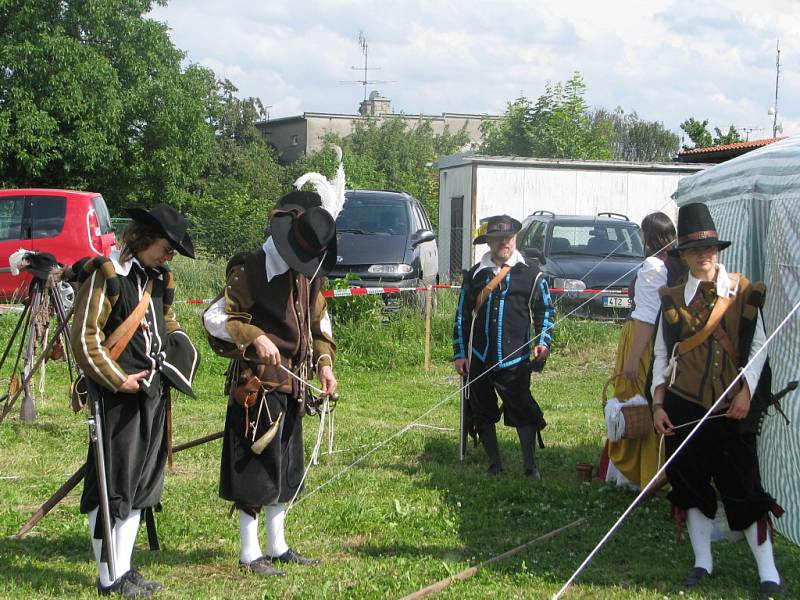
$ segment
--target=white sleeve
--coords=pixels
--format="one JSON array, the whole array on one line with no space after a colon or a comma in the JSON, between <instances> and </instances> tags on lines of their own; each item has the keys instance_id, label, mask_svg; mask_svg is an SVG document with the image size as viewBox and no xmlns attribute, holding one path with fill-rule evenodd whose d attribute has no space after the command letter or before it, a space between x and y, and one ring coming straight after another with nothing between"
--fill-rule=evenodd
<instances>
[{"instance_id":1,"label":"white sleeve","mask_svg":"<svg viewBox=\"0 0 800 600\"><path fill-rule=\"evenodd\" d=\"M236 343L227 331L226 323L228 319L228 315L225 311L225 299L224 296L208 308L203 315L205 330L212 336L232 343Z\"/></svg>"},{"instance_id":2,"label":"white sleeve","mask_svg":"<svg viewBox=\"0 0 800 600\"><path fill-rule=\"evenodd\" d=\"M767 352L762 352L754 359L755 354L761 349L766 341L766 335L764 326L761 315L761 311L759 309L755 329L748 359L748 365L744 370L743 377L747 382L751 395L754 393L757 385L767 357Z\"/></svg>"},{"instance_id":3,"label":"white sleeve","mask_svg":"<svg viewBox=\"0 0 800 600\"><path fill-rule=\"evenodd\" d=\"M668 365L668 354L663 334L663 323L659 320L654 343L654 354L653 373L651 389L651 396L653 395L656 388L665 383L664 373Z\"/></svg>"},{"instance_id":4,"label":"white sleeve","mask_svg":"<svg viewBox=\"0 0 800 600\"><path fill-rule=\"evenodd\" d=\"M639 271L636 278L634 294L635 309L631 314L631 318L651 325L656 323L660 306L659 289L667 284L667 268L663 261L652 257L646 259Z\"/></svg>"}]
</instances>

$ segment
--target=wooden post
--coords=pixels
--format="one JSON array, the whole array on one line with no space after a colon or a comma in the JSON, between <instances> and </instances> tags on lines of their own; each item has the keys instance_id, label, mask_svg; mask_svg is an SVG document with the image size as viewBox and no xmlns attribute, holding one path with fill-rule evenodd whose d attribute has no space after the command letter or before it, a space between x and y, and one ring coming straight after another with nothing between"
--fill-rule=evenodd
<instances>
[{"instance_id":1,"label":"wooden post","mask_svg":"<svg viewBox=\"0 0 800 600\"><path fill-rule=\"evenodd\" d=\"M428 288L425 293L426 297L425 304L425 332L424 355L424 370L430 370L430 354L431 332L431 323L432 301L433 288L429 287Z\"/></svg>"}]
</instances>

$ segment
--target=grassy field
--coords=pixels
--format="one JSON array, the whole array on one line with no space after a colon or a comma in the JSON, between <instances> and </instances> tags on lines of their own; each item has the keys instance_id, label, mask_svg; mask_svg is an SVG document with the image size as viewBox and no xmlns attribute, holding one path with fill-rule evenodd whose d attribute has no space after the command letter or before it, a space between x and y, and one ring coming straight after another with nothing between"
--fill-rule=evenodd
<instances>
[{"instance_id":1,"label":"grassy field","mask_svg":"<svg viewBox=\"0 0 800 600\"><path fill-rule=\"evenodd\" d=\"M448 360L452 292L442 292L434 325L433 368L422 370L422 321L419 311L408 309L386 320L368 298L363 307L368 317L335 326L340 346L337 371L342 399L336 412L334 454L325 454L308 475L306 494L287 516L287 542L302 553L324 560L319 568L289 568L287 578L262 580L238 572L238 521L217 495L220 441L175 454L175 467L167 473L159 529L163 551L151 554L142 530L132 559L145 575L165 584L159 598L398 598L581 518L586 521L505 561L495 563L468 580L456 582L439 594L440 598L547 598L556 592L633 499L632 493L596 482L577 482L575 464L597 461L604 434L599 395L614 355L617 325L573 322L562 326L545 373L534 377L534 393L546 412L545 449L538 452L542 481L524 480L515 431L498 428L506 470L500 477L486 478L483 450L471 448L464 465L457 457L458 384ZM26 425L11 417L0 425L0 598L94 597L95 570L84 516L78 513L80 486L21 540L10 539L24 522L84 461L86 450L85 416L69 411L65 365L48 364L46 390L37 403L38 421ZM679 584L693 562L688 538L676 546L667 501L656 497L637 509L578 580L569 598L625 599L673 597L723 599L751 597L758 581L755 567L745 543L718 543L714 548L718 575L697 592L684 594ZM177 314L205 355L196 386L198 398L177 397L174 403L174 440L176 444L222 429L225 407L220 385L226 362L211 355L200 331L198 306L181 305ZM206 275L183 275L178 286L184 297L209 297L221 277L221 268L209 267ZM800 570L800 549L779 536L776 549L779 570L791 580ZM307 449L313 444L319 420L305 419ZM16 315L0 315L0 336L7 339Z\"/></svg>"}]
</instances>

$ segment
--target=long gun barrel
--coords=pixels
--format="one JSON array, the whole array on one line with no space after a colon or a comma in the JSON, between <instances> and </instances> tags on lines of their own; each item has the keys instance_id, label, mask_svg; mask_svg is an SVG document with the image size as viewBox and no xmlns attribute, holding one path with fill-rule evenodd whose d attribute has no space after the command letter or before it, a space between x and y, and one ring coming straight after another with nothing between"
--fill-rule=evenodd
<instances>
[{"instance_id":1,"label":"long gun barrel","mask_svg":"<svg viewBox=\"0 0 800 600\"><path fill-rule=\"evenodd\" d=\"M111 520L104 452L104 442L102 422L100 416L100 403L96 396L92 399L91 408L91 414L88 420L90 441L93 447L96 466L100 499L100 508L103 520L103 532L106 549L108 570L111 581L116 581L116 575L114 545L111 526Z\"/></svg>"}]
</instances>

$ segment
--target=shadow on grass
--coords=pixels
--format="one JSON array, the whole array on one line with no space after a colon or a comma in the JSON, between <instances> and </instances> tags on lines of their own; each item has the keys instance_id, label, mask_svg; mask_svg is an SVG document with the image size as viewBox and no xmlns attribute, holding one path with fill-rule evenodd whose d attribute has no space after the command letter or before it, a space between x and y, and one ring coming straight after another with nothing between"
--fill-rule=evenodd
<instances>
[{"instance_id":1,"label":"shadow on grass","mask_svg":"<svg viewBox=\"0 0 800 600\"><path fill-rule=\"evenodd\" d=\"M556 590L563 585L636 497L634 493L596 481L578 482L575 466L582 461L596 464L601 448L587 445L537 448L537 460L543 480L535 481L523 477L518 442L507 439L500 440L505 471L496 477L485 474L487 462L483 449L470 446L465 463L460 463L452 439L430 438L417 464L394 466L439 491L446 510L457 515L458 534L463 543L461 547L394 545L387 547L363 546L360 551L372 555L402 554L465 562L473 566L583 518L583 522L504 560L488 565L485 569L528 584L532 582L544 583ZM635 509L576 581L576 585L607 588L601 597L634 597L643 592L665 596L684 593L681 582L693 565L693 556L687 535L679 546L674 544L674 527L669 518L669 504L664 498L656 497L645 501ZM702 599L749 598L758 581L755 565L746 544L719 543L714 546L716 568L722 574L702 586Z\"/></svg>"},{"instance_id":2,"label":"shadow on grass","mask_svg":"<svg viewBox=\"0 0 800 600\"><path fill-rule=\"evenodd\" d=\"M0 538L0 556L5 557L0 563L0 581L16 581L18 585L38 591L46 595L57 589L80 587L91 587L95 585L94 562L87 530L86 536L71 533L54 539L32 536L18 540L11 538ZM168 549L152 552L147 549L146 541L142 543L142 526L138 543L132 555L134 566L145 567L153 565L164 565L173 566L207 564L217 561L222 552L210 549L197 549L187 552ZM73 566L91 564L91 576L86 576L85 571Z\"/></svg>"}]
</instances>

